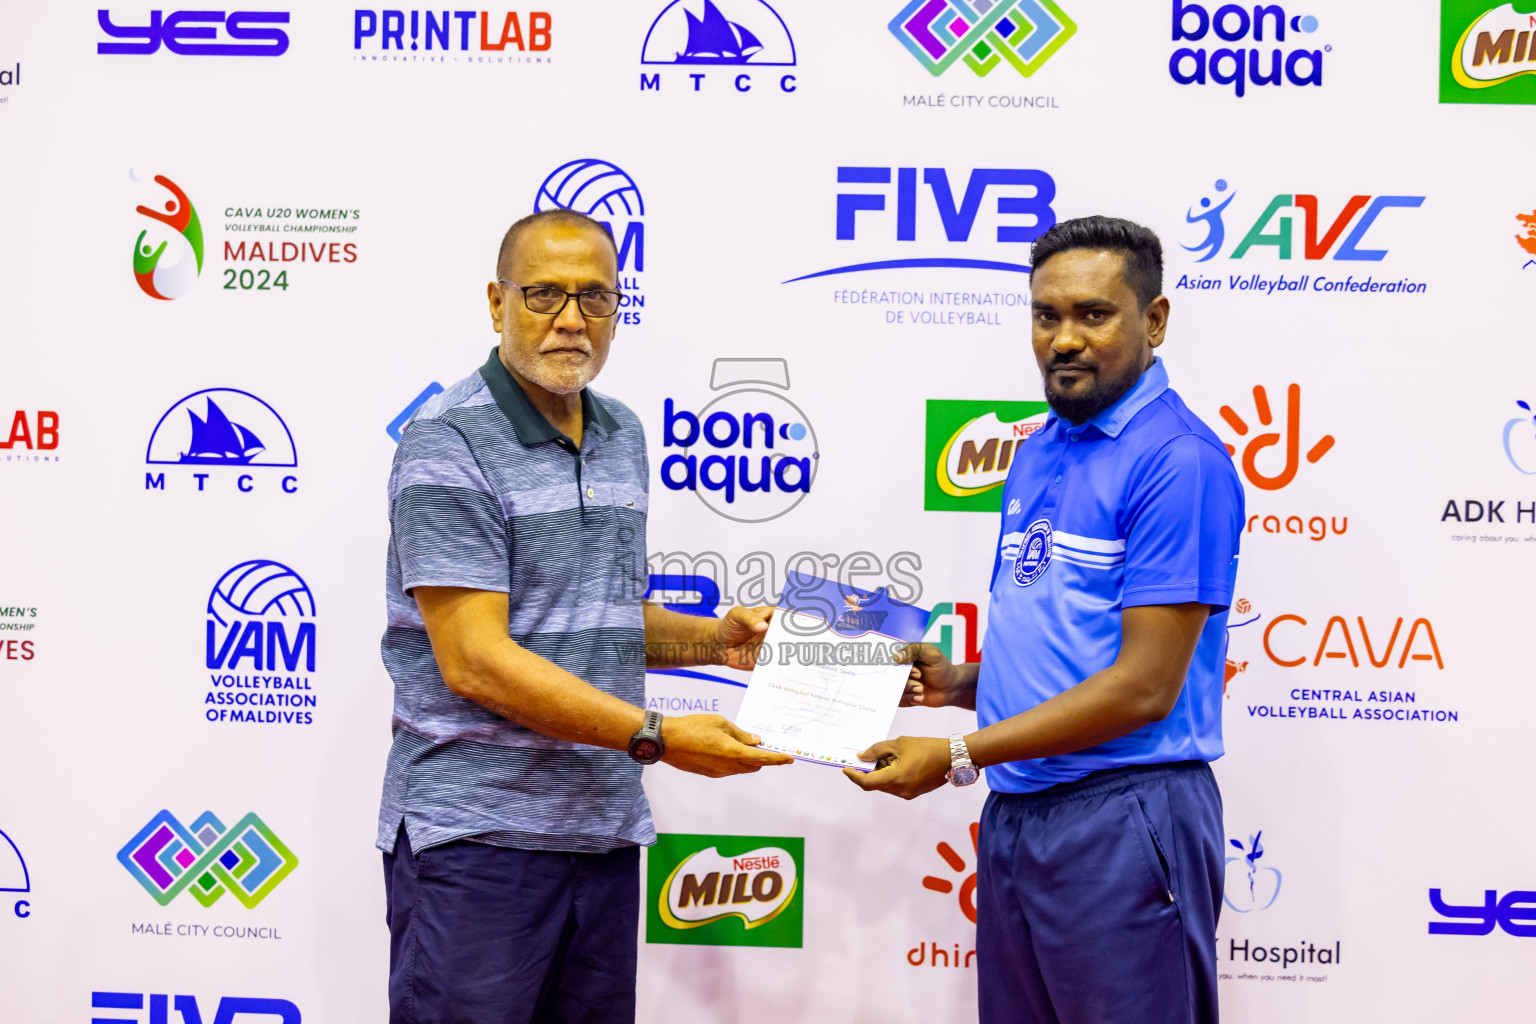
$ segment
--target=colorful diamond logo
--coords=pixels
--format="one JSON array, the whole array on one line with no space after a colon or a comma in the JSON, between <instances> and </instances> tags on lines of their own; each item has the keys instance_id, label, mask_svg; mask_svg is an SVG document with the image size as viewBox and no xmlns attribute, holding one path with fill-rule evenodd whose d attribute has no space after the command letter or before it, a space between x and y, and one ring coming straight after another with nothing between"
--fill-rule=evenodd
<instances>
[{"instance_id":1,"label":"colorful diamond logo","mask_svg":"<svg viewBox=\"0 0 1536 1024\"><path fill-rule=\"evenodd\" d=\"M981 78L1006 60L1024 77L1030 77L1076 32L1077 26L1053 0L913 0L888 24L891 31L936 78L949 69L958 60L962 60Z\"/></svg>"},{"instance_id":2,"label":"colorful diamond logo","mask_svg":"<svg viewBox=\"0 0 1536 1024\"><path fill-rule=\"evenodd\" d=\"M163 907L189 887L194 899L207 908L229 891L248 909L260 904L298 865L298 859L255 814L248 814L229 830L210 812L206 812L186 828L167 810L162 810L117 854L118 860Z\"/></svg>"}]
</instances>

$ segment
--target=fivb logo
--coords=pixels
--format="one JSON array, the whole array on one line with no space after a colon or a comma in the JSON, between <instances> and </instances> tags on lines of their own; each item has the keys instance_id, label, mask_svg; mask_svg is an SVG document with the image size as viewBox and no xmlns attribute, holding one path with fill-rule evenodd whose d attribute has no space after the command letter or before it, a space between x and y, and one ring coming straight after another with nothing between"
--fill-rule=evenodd
<instances>
[{"instance_id":1,"label":"fivb logo","mask_svg":"<svg viewBox=\"0 0 1536 1024\"><path fill-rule=\"evenodd\" d=\"M555 169L540 185L534 206L535 212L557 209L568 209L588 215L601 222L615 240L618 250L619 289L623 292L618 323L639 325L644 301L639 277L624 274L638 275L645 270L645 209L642 196L634 180L617 165L599 159L583 158L566 163Z\"/></svg>"},{"instance_id":2,"label":"fivb logo","mask_svg":"<svg viewBox=\"0 0 1536 1024\"><path fill-rule=\"evenodd\" d=\"M989 190L999 190L993 210L1004 222L996 225L993 240L999 243L1028 245L1057 222L1052 203L1057 192L1053 177L1041 170L981 168L970 171L958 201L949 172L943 168L922 168L922 182L931 201L931 210L948 243L970 242ZM836 194L835 238L839 241L859 241L861 225L866 239L881 225L893 230L896 242L917 241L920 233L931 238L933 225L928 204L920 204L919 169L914 167L844 166L837 168L838 184L866 187ZM1026 263L951 257L922 257L857 263L802 275L784 283L838 274L895 269L939 267L1028 272ZM872 216L887 211L889 198L894 198L894 219ZM889 196L894 175L895 196Z\"/></svg>"},{"instance_id":3,"label":"fivb logo","mask_svg":"<svg viewBox=\"0 0 1536 1024\"><path fill-rule=\"evenodd\" d=\"M696 413L683 408L672 398L665 399L663 410L663 449L681 448L666 455L660 467L661 480L668 489L693 491L715 513L737 522L763 522L788 513L809 493L819 467L819 450L815 432L804 412L785 395L791 385L786 361L782 359L716 359L710 389L724 392ZM767 385L776 391L750 385Z\"/></svg>"},{"instance_id":4,"label":"fivb logo","mask_svg":"<svg viewBox=\"0 0 1536 1024\"><path fill-rule=\"evenodd\" d=\"M960 59L980 78L1006 61L1021 75L1029 78L1075 34L1077 26L1053 0L911 0L889 24L889 30L935 78L943 74Z\"/></svg>"},{"instance_id":5,"label":"fivb logo","mask_svg":"<svg viewBox=\"0 0 1536 1024\"><path fill-rule=\"evenodd\" d=\"M298 859L259 817L249 813L227 829L212 812L204 812L188 828L167 810L160 811L116 855L120 863L162 907L187 890L203 907L210 907L229 892L247 909L257 907L298 865Z\"/></svg>"},{"instance_id":6,"label":"fivb logo","mask_svg":"<svg viewBox=\"0 0 1536 1024\"><path fill-rule=\"evenodd\" d=\"M1419 208L1426 196L1390 195L1356 195L1350 198L1327 225L1317 195L1291 193L1274 196L1231 253L1230 259L1242 259L1254 248L1271 248L1279 260L1291 260L1297 249L1294 236L1295 210L1300 210L1304 231L1301 255L1305 260L1382 261L1389 250L1362 248L1366 236L1383 212L1391 208ZM1197 263L1213 260L1224 247L1226 235L1224 213L1237 194L1235 190L1216 203L1207 195L1187 211L1186 222L1205 226L1205 237L1198 244L1182 246L1186 251L1201 253ZM1218 198L1230 188L1226 179L1217 179L1214 188Z\"/></svg>"},{"instance_id":7,"label":"fivb logo","mask_svg":"<svg viewBox=\"0 0 1536 1024\"><path fill-rule=\"evenodd\" d=\"M647 856L647 941L651 943L800 947L803 942L803 901L801 897L804 856L804 838L660 834Z\"/></svg>"},{"instance_id":8,"label":"fivb logo","mask_svg":"<svg viewBox=\"0 0 1536 1024\"><path fill-rule=\"evenodd\" d=\"M977 511L995 513L1001 510L1002 485L1006 480L1013 457L1021 445L1044 425L1050 407L1044 402L999 402L929 399L927 405L924 509L931 510Z\"/></svg>"},{"instance_id":9,"label":"fivb logo","mask_svg":"<svg viewBox=\"0 0 1536 1024\"><path fill-rule=\"evenodd\" d=\"M1214 83L1233 87L1236 97L1244 97L1247 85L1322 85L1324 54L1333 48L1284 50L1276 44L1266 52L1257 46L1243 48L1242 42L1285 44L1287 31L1309 35L1318 29L1318 19L1312 15L1288 17L1284 8L1277 4L1255 4L1251 9L1231 2L1211 11L1201 4L1172 0L1172 40L1204 43L1211 34L1220 42L1235 44L1208 51L1205 46L1177 48L1169 60L1169 73L1177 84L1207 84L1207 74Z\"/></svg>"},{"instance_id":10,"label":"fivb logo","mask_svg":"<svg viewBox=\"0 0 1536 1024\"><path fill-rule=\"evenodd\" d=\"M164 210L138 204L135 212L156 222L156 227L144 227L137 236L133 256L133 267L136 280L143 293L155 299L170 300L182 297L191 290L201 272L204 254L203 234L196 211L185 191L166 176L156 174L153 181L171 195L160 204ZM138 169L131 169L130 177L137 184L144 180Z\"/></svg>"},{"instance_id":11,"label":"fivb logo","mask_svg":"<svg viewBox=\"0 0 1536 1024\"><path fill-rule=\"evenodd\" d=\"M271 478L261 473L243 472L250 468L297 468L296 446L286 424L273 407L252 393L230 388L209 388L185 396L164 413L152 431L146 455L146 464L183 467L193 471L179 475L181 480L195 479L197 492L208 492L210 478L225 486L232 475L235 489L244 494L258 490L258 479L271 491ZM145 490L166 490L166 472L145 472ZM298 481L295 474L282 474L276 488L287 494L296 493Z\"/></svg>"},{"instance_id":12,"label":"fivb logo","mask_svg":"<svg viewBox=\"0 0 1536 1024\"><path fill-rule=\"evenodd\" d=\"M184 994L134 993L95 991L92 995L92 1008L96 1010L122 1010L143 1011L147 1008L149 1012L148 1024L170 1024L172 1011L180 1015L182 1024L201 1024L204 1019L196 997ZM297 1006L291 1000L224 996L219 1002L210 1024L245 1024L250 1017L263 1017L263 1024L290 1024L302 1024L302 1016ZM107 1017L93 1016L90 1024L139 1024L138 1020L117 1016Z\"/></svg>"}]
</instances>

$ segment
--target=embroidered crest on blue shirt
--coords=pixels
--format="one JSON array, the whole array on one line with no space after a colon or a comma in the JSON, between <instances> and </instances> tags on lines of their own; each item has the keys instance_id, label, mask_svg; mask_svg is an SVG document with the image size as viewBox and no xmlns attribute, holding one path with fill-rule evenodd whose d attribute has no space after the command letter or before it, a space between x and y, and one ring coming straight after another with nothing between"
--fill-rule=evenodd
<instances>
[{"instance_id":1,"label":"embroidered crest on blue shirt","mask_svg":"<svg viewBox=\"0 0 1536 1024\"><path fill-rule=\"evenodd\" d=\"M1051 560L1053 548L1052 529L1049 520L1042 518L1030 524L1020 540L1018 553L1013 569L1014 581L1020 586L1029 586L1038 580L1048 567Z\"/></svg>"}]
</instances>

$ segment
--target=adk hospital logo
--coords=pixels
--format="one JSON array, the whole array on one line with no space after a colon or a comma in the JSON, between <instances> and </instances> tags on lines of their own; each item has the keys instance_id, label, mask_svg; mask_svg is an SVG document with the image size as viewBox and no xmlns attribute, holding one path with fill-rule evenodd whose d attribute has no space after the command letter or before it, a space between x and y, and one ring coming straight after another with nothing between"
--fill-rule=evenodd
<instances>
[{"instance_id":1,"label":"adk hospital logo","mask_svg":"<svg viewBox=\"0 0 1536 1024\"><path fill-rule=\"evenodd\" d=\"M256 814L247 814L229 829L211 812L205 812L186 827L168 810L159 811L117 854L118 862L163 907L186 891L206 909L229 893L247 909L256 907L298 867L298 858Z\"/></svg>"},{"instance_id":2,"label":"adk hospital logo","mask_svg":"<svg viewBox=\"0 0 1536 1024\"><path fill-rule=\"evenodd\" d=\"M1536 7L1527 0L1490 5L1487 0L1441 0L1440 69L1440 103L1536 104Z\"/></svg>"},{"instance_id":3,"label":"adk hospital logo","mask_svg":"<svg viewBox=\"0 0 1536 1024\"><path fill-rule=\"evenodd\" d=\"M646 940L650 943L782 947L803 946L803 910L804 838L785 837L658 834L656 844L647 851Z\"/></svg>"},{"instance_id":4,"label":"adk hospital logo","mask_svg":"<svg viewBox=\"0 0 1536 1024\"><path fill-rule=\"evenodd\" d=\"M616 164L595 158L582 158L560 165L546 177L538 189L533 208L535 212L557 209L569 209L598 219L614 238L618 251L619 290L623 293L616 318L619 324L637 325L641 323L641 310L645 303L641 275L645 269L645 206L640 191L633 178Z\"/></svg>"},{"instance_id":5,"label":"adk hospital logo","mask_svg":"<svg viewBox=\"0 0 1536 1024\"><path fill-rule=\"evenodd\" d=\"M204 714L209 722L289 725L311 725L316 704L315 683L317 632L315 600L307 584L294 570L279 562L261 559L239 563L221 576L208 597L205 644L205 666L209 673L209 686L203 698Z\"/></svg>"},{"instance_id":6,"label":"adk hospital logo","mask_svg":"<svg viewBox=\"0 0 1536 1024\"><path fill-rule=\"evenodd\" d=\"M931 75L939 77L960 61L980 78L1006 63L1026 79L1034 74L1074 35L1078 26L1054 0L910 0L888 25L890 31Z\"/></svg>"},{"instance_id":7,"label":"adk hospital logo","mask_svg":"<svg viewBox=\"0 0 1536 1024\"><path fill-rule=\"evenodd\" d=\"M285 422L273 407L251 392L230 388L208 388L189 394L172 405L160 418L151 432L146 454L145 490L205 493L218 492L294 494L298 489L296 444Z\"/></svg>"},{"instance_id":8,"label":"adk hospital logo","mask_svg":"<svg viewBox=\"0 0 1536 1024\"><path fill-rule=\"evenodd\" d=\"M678 91L746 94L756 87L785 94L797 92L797 75L787 70L797 66L795 43L787 25L777 11L763 0L673 0L662 8L647 32L641 47L640 91ZM673 73L652 68L677 68Z\"/></svg>"}]
</instances>

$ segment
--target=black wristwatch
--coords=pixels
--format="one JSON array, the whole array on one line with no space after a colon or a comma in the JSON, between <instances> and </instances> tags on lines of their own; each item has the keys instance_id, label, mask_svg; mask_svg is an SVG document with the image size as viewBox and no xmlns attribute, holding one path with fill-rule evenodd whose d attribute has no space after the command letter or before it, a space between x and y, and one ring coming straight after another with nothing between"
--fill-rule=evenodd
<instances>
[{"instance_id":1,"label":"black wristwatch","mask_svg":"<svg viewBox=\"0 0 1536 1024\"><path fill-rule=\"evenodd\" d=\"M662 713L653 710L646 712L643 727L631 737L628 748L629 755L637 762L644 765L654 764L662 758L665 748L661 733Z\"/></svg>"}]
</instances>

